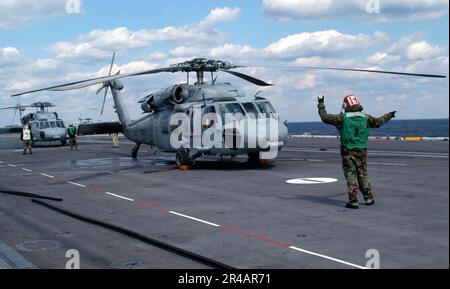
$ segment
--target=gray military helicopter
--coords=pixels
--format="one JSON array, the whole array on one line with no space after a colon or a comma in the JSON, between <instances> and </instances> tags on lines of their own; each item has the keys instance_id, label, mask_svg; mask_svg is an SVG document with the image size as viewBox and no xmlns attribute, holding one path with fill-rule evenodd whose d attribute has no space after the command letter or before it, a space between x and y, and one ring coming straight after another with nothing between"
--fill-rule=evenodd
<instances>
[{"instance_id":1,"label":"gray military helicopter","mask_svg":"<svg viewBox=\"0 0 450 289\"><path fill-rule=\"evenodd\" d=\"M102 83L96 94L105 89L103 101L102 113L109 88L111 90L116 110L120 123L111 123L98 127L91 127L85 130L91 133L101 131L105 132L113 130L122 132L126 138L137 144L132 150L132 157L136 158L141 144L147 144L156 147L162 151L176 153L176 164L180 166L192 164L195 159L201 156L214 155L225 156L248 155L250 161L259 161L261 154L273 148L280 150L286 143L288 139L288 122L276 116L276 112L270 101L256 94L248 97L240 87L227 83L218 83L215 74L219 72L227 73L245 80L258 86L269 86L273 85L248 75L234 70L243 66L236 66L224 61L199 58L162 68L127 74L111 74L115 57L114 53L108 76L95 78L19 93L11 96L16 96L41 91L65 91L82 88ZM176 84L148 95L139 101L144 115L136 120L131 120L120 93L125 87L119 79L136 76L163 73L183 72L187 74L187 83ZM183 114L191 121L191 126L187 125L187 130L194 130L193 135L203 133L208 130L215 130L219 136L224 138L231 135L232 145L227 145L220 147L209 147L182 145L187 143L192 144L192 139L178 138L179 143L173 141L173 133L180 128L172 120L175 114ZM302 69L319 69L379 73L438 78L443 78L447 76L357 69L314 67L294 67ZM254 127L255 123L265 123L276 120L276 134L275 139L267 137L267 126ZM227 113L238 116L243 123L240 127L230 126L230 121L226 117ZM260 138L265 141L264 145L249 146ZM191 72L196 74L196 82L191 85L189 76ZM195 122L201 121L200 129L195 132ZM205 81L205 73L211 74L211 82ZM205 120L205 116L216 116ZM244 145L237 146L237 142ZM80 132L84 128L80 126Z\"/></svg>"},{"instance_id":2,"label":"gray military helicopter","mask_svg":"<svg viewBox=\"0 0 450 289\"><path fill-rule=\"evenodd\" d=\"M8 125L5 127L0 127L0 135L3 134L9 134L20 133L22 130L22 126L18 125L14 125L15 119L16 119L17 111L19 111L20 117L21 119L22 115L22 113L26 108L20 105L20 99L19 99L18 103L15 107L10 107L0 108L0 111L7 110L14 110L14 115L10 125Z\"/></svg>"},{"instance_id":3,"label":"gray military helicopter","mask_svg":"<svg viewBox=\"0 0 450 289\"><path fill-rule=\"evenodd\" d=\"M54 104L47 102L37 102L30 105L21 105L20 102L15 106L11 107L0 108L0 110L9 110L11 109L15 111L13 121L18 110L22 127L27 124L29 124L33 137L33 145L37 143L44 144L55 144L66 145L67 138L65 125L56 112L49 112L49 108L56 106ZM37 112L24 115L23 114L26 108L35 108ZM14 126L15 128L13 132L21 132L21 127Z\"/></svg>"}]
</instances>

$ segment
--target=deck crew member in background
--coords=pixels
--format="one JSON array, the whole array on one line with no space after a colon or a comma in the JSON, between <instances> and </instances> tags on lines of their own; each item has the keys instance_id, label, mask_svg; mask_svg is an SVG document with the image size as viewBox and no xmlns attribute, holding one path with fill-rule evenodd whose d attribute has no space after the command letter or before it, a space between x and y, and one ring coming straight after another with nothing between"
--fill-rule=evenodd
<instances>
[{"instance_id":1,"label":"deck crew member in background","mask_svg":"<svg viewBox=\"0 0 450 289\"><path fill-rule=\"evenodd\" d=\"M347 183L348 189L349 201L346 205L347 208L355 209L359 208L358 195L358 187L364 196L365 204L369 206L375 203L374 198L368 178L367 171L367 143L369 135L369 128L377 128L383 125L395 117L396 112L391 112L379 118L373 117L362 112L363 108L360 104L359 100L353 95L349 95L344 98L343 105L343 113L334 115L327 113L324 102L324 96L318 98L318 106L320 118L324 123L336 126L340 133L341 149L341 153L344 173Z\"/></svg>"},{"instance_id":2,"label":"deck crew member in background","mask_svg":"<svg viewBox=\"0 0 450 289\"><path fill-rule=\"evenodd\" d=\"M110 133L111 139L112 137L113 148L117 148L119 147L118 134L119 133Z\"/></svg>"},{"instance_id":3,"label":"deck crew member in background","mask_svg":"<svg viewBox=\"0 0 450 289\"><path fill-rule=\"evenodd\" d=\"M78 150L78 146L76 136L77 138L77 131L76 127L72 124L70 124L68 129L67 131L69 138L70 148L72 151L75 147L76 150Z\"/></svg>"},{"instance_id":4,"label":"deck crew member in background","mask_svg":"<svg viewBox=\"0 0 450 289\"><path fill-rule=\"evenodd\" d=\"M28 150L32 155L32 141L33 137L31 132L29 124L26 124L23 128L21 135L21 139L23 142L24 147L23 151L23 155L25 155Z\"/></svg>"}]
</instances>

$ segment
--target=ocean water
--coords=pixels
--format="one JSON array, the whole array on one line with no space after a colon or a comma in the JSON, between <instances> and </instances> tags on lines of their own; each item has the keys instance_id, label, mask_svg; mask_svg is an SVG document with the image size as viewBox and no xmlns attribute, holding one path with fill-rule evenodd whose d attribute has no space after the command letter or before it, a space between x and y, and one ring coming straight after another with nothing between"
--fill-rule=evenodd
<instances>
[{"instance_id":1,"label":"ocean water","mask_svg":"<svg viewBox=\"0 0 450 289\"><path fill-rule=\"evenodd\" d=\"M380 128L370 130L371 136L386 136L399 137L412 136L435 137L449 137L449 119L421 119L419 120L393 120L386 124ZM314 135L338 135L338 131L334 126L325 124L321 122L304 122L300 123L289 123L289 134L301 135L307 133Z\"/></svg>"}]
</instances>

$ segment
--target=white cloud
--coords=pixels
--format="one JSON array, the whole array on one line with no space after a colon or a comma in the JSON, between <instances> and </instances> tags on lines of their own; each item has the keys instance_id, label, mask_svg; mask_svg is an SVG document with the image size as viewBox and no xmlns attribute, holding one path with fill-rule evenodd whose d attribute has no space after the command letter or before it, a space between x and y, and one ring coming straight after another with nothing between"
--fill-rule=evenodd
<instances>
[{"instance_id":1,"label":"white cloud","mask_svg":"<svg viewBox=\"0 0 450 289\"><path fill-rule=\"evenodd\" d=\"M409 35L401 37L398 41L395 42L386 50L388 54L399 57L406 60L418 60L429 59L440 55L449 49L428 43L427 41L423 39L423 35L416 33L414 33Z\"/></svg>"},{"instance_id":2,"label":"white cloud","mask_svg":"<svg viewBox=\"0 0 450 289\"><path fill-rule=\"evenodd\" d=\"M16 63L20 60L21 56L20 52L14 47L9 47L1 48L0 46L0 65L10 65Z\"/></svg>"},{"instance_id":3,"label":"white cloud","mask_svg":"<svg viewBox=\"0 0 450 289\"><path fill-rule=\"evenodd\" d=\"M29 22L44 18L46 18L64 15L65 13L66 0L38 0L40 1L32 0L2 0L0 3L0 29L8 29L20 27Z\"/></svg>"},{"instance_id":4,"label":"white cloud","mask_svg":"<svg viewBox=\"0 0 450 289\"><path fill-rule=\"evenodd\" d=\"M415 21L420 20L436 19L448 14L448 10L449 4L448 0L380 0L380 13L367 13L366 6L369 0L341 0L337 1L329 0L263 0L262 9L269 17L278 21L286 21L291 19L314 20L335 18L360 19L370 22L382 22L400 20L411 20Z\"/></svg>"},{"instance_id":5,"label":"white cloud","mask_svg":"<svg viewBox=\"0 0 450 289\"><path fill-rule=\"evenodd\" d=\"M230 57L237 58L250 57L248 56L254 57L258 50L249 45L242 45L228 44L224 44L226 45L219 46L211 49L210 54L211 56L216 58L219 57Z\"/></svg>"},{"instance_id":6,"label":"white cloud","mask_svg":"<svg viewBox=\"0 0 450 289\"><path fill-rule=\"evenodd\" d=\"M103 59L108 55L110 55L112 50L124 50L148 47L159 42L174 43L176 44L181 43L187 46L188 44L197 45L203 43L216 43L225 39L228 35L213 27L218 24L235 20L240 15L240 8L232 8L226 7L214 9L202 20L197 23L178 27L170 26L157 29L143 29L135 31L131 30L126 27L121 27L107 30L97 29L80 36L75 42L59 42L53 45L49 50L56 55L56 57L70 61L75 60L90 61L94 59Z\"/></svg>"},{"instance_id":7,"label":"white cloud","mask_svg":"<svg viewBox=\"0 0 450 289\"><path fill-rule=\"evenodd\" d=\"M199 22L199 27L203 28L203 29L207 28L211 28L215 26L214 25L225 22L229 22L233 21L239 17L241 11L239 7L232 8L228 7L225 7L221 8L216 8L212 10L206 18Z\"/></svg>"},{"instance_id":8,"label":"white cloud","mask_svg":"<svg viewBox=\"0 0 450 289\"><path fill-rule=\"evenodd\" d=\"M268 55L282 58L303 57L320 56L344 54L354 54L354 53L368 48L374 45L387 41L387 35L382 32L376 32L371 36L363 34L352 35L350 34L343 34L335 30L326 30L328 31L305 32L287 36L269 45L265 50Z\"/></svg>"},{"instance_id":9,"label":"white cloud","mask_svg":"<svg viewBox=\"0 0 450 289\"><path fill-rule=\"evenodd\" d=\"M103 59L111 55L111 52L97 48L91 43L87 42L79 43L63 42L59 42L50 47L49 51L54 54L57 59L68 60L76 60L76 62L89 63L93 60L98 59Z\"/></svg>"},{"instance_id":10,"label":"white cloud","mask_svg":"<svg viewBox=\"0 0 450 289\"><path fill-rule=\"evenodd\" d=\"M371 64L380 65L384 65L384 64L396 62L400 60L400 56L396 55L391 55L385 52L376 52L376 53L367 58L367 62Z\"/></svg>"},{"instance_id":11,"label":"white cloud","mask_svg":"<svg viewBox=\"0 0 450 289\"><path fill-rule=\"evenodd\" d=\"M407 58L411 60L424 59L430 58L438 55L445 50L443 48L436 46L434 46L425 41L418 41L420 42L415 42L410 44L406 49L405 53Z\"/></svg>"},{"instance_id":12,"label":"white cloud","mask_svg":"<svg viewBox=\"0 0 450 289\"><path fill-rule=\"evenodd\" d=\"M56 70L60 68L62 64L57 60L53 58L47 58L43 59L39 58L33 63L32 68L33 70L42 72L43 71L47 71Z\"/></svg>"}]
</instances>

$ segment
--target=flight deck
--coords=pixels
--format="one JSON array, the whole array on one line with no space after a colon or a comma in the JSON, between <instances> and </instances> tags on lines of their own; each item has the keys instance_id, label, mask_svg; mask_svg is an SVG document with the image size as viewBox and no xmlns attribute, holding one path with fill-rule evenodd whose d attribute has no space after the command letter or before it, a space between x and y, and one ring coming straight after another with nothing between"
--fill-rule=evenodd
<instances>
[{"instance_id":1,"label":"flight deck","mask_svg":"<svg viewBox=\"0 0 450 289\"><path fill-rule=\"evenodd\" d=\"M147 146L142 147L136 161L129 156L134 144L121 137L119 149L114 149L109 136L79 137L80 151L71 151L66 147L36 147L31 155L22 155L21 143L17 135L0 136L0 190L30 193L63 199L63 202L43 201L56 207L129 230L166 244L236 268L247 269L364 268L369 260L367 252L379 252L380 268L449 268L449 146L447 141L407 142L392 140L369 140L368 168L376 205L353 210L344 208L347 197L337 139L291 138L277 158L264 165L249 164L245 158L214 157L200 158L191 170L174 170L174 154L161 153ZM0 193L0 267L19 268L47 268L64 269L68 260L65 253L73 248L80 253L81 268L209 268L203 264L106 228L82 221L32 202L30 198Z\"/></svg>"}]
</instances>

